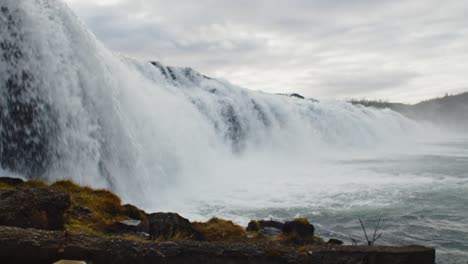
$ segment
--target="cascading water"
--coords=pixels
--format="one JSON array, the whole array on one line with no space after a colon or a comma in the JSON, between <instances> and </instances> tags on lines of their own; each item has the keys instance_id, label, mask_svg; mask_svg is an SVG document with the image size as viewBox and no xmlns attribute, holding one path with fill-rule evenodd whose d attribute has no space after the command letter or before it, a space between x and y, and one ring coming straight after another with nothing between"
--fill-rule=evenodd
<instances>
[{"instance_id":1,"label":"cascading water","mask_svg":"<svg viewBox=\"0 0 468 264\"><path fill-rule=\"evenodd\" d=\"M236 218L241 222L257 217L287 218L297 214L319 218L325 210L331 215L361 206L380 209L395 205L394 200L412 194L413 186L431 186L433 182L416 173L405 177L410 169L394 174L386 165L395 157L385 158L380 168L389 169L384 173L374 168L363 168L360 162L350 161L350 157L360 160L370 157L374 160L393 150L419 151L414 139L421 140L422 126L390 110L378 110L336 101L321 101L250 91L226 82L204 76L189 68L168 67L158 62L145 62L117 55L107 50L61 0L0 0L0 162L3 170L29 178L34 177L51 181L62 178L70 178L79 183L99 187L111 188L125 200L151 210L175 210L192 218L206 218L214 214ZM452 178L458 187L467 185ZM334 232L332 227L324 225L322 229Z\"/></svg>"},{"instance_id":2,"label":"cascading water","mask_svg":"<svg viewBox=\"0 0 468 264\"><path fill-rule=\"evenodd\" d=\"M319 102L249 91L224 82L201 75L189 68L168 67L156 62L142 62L118 56L106 50L62 2L50 0L20 1L2 0L2 9L1 50L2 61L0 76L2 85L1 156L2 167L29 177L41 177L51 180L65 177L74 179L79 183L113 188L130 200L144 200L155 192L187 177L193 177L208 172L214 161L241 157L247 153L260 150L313 155L320 149L329 147L364 146L402 137L408 131L414 130L416 125L395 112L371 110L338 102Z\"/></svg>"}]
</instances>

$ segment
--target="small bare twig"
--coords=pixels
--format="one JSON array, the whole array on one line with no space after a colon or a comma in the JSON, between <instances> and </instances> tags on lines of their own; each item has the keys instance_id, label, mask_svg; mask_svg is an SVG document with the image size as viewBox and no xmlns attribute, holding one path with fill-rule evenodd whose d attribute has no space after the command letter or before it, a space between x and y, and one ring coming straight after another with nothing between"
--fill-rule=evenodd
<instances>
[{"instance_id":1,"label":"small bare twig","mask_svg":"<svg viewBox=\"0 0 468 264\"><path fill-rule=\"evenodd\" d=\"M361 218L359 218L359 221L365 236L367 242L369 246L371 246L371 242L368 237L364 224Z\"/></svg>"},{"instance_id":2,"label":"small bare twig","mask_svg":"<svg viewBox=\"0 0 468 264\"><path fill-rule=\"evenodd\" d=\"M368 246L373 246L377 240L381 237L383 233L377 233L382 230L381 221L381 216L379 216L379 218L375 225L374 226L374 230L373 234L372 239L369 239L365 226L362 219L360 217L359 220L360 224L365 236Z\"/></svg>"},{"instance_id":3,"label":"small bare twig","mask_svg":"<svg viewBox=\"0 0 468 264\"><path fill-rule=\"evenodd\" d=\"M352 242L353 247L354 246L357 246L358 244L357 245L357 240L350 236L350 238Z\"/></svg>"},{"instance_id":4,"label":"small bare twig","mask_svg":"<svg viewBox=\"0 0 468 264\"><path fill-rule=\"evenodd\" d=\"M381 220L381 216L379 216L379 218L375 226L374 227L374 232L372 241L372 245L381 237L382 233L377 234L377 232L379 232L382 228L381 224L380 226Z\"/></svg>"}]
</instances>

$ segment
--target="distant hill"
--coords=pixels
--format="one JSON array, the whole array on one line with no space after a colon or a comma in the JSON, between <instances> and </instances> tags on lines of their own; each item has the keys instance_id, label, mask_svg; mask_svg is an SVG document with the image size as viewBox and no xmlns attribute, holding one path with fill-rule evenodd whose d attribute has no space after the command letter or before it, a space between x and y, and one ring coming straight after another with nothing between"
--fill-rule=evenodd
<instances>
[{"instance_id":1,"label":"distant hill","mask_svg":"<svg viewBox=\"0 0 468 264\"><path fill-rule=\"evenodd\" d=\"M468 130L468 92L467 92L455 95L449 95L424 101L413 105L407 104L386 102L381 100L377 101L367 100L350 100L349 102L353 104L359 104L367 107L384 108L389 108L402 114L412 119L431 122L440 125L452 128Z\"/></svg>"}]
</instances>

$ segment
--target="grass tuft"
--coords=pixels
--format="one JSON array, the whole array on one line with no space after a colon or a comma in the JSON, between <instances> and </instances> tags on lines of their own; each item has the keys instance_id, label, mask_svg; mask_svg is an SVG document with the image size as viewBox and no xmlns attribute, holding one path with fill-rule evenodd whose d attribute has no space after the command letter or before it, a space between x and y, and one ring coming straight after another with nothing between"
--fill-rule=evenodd
<instances>
[{"instance_id":1,"label":"grass tuft","mask_svg":"<svg viewBox=\"0 0 468 264\"><path fill-rule=\"evenodd\" d=\"M18 187L26 189L31 188L40 188L45 189L49 188L48 184L42 181L38 180L31 180L24 182L18 185Z\"/></svg>"},{"instance_id":2,"label":"grass tuft","mask_svg":"<svg viewBox=\"0 0 468 264\"><path fill-rule=\"evenodd\" d=\"M0 182L0 190L13 190L16 188L4 182Z\"/></svg>"},{"instance_id":3,"label":"grass tuft","mask_svg":"<svg viewBox=\"0 0 468 264\"><path fill-rule=\"evenodd\" d=\"M247 238L247 234L245 230L240 226L235 224L231 221L221 219L215 217L206 222L194 222L193 225L194 229L203 234L206 240L211 242L216 241L245 241Z\"/></svg>"},{"instance_id":4,"label":"grass tuft","mask_svg":"<svg viewBox=\"0 0 468 264\"><path fill-rule=\"evenodd\" d=\"M66 213L65 229L73 233L89 233L97 235L102 235L112 231L114 225L114 221L129 219L123 212L120 198L109 190L94 190L88 187L82 187L69 180L62 180L54 183L50 187L53 189L69 193L71 200L71 207ZM91 213L90 217L83 216L74 212L73 209L76 206L88 209Z\"/></svg>"},{"instance_id":5,"label":"grass tuft","mask_svg":"<svg viewBox=\"0 0 468 264\"><path fill-rule=\"evenodd\" d=\"M303 217L304 218L297 218L293 220L293 221L307 225L311 224L310 223L308 219Z\"/></svg>"}]
</instances>

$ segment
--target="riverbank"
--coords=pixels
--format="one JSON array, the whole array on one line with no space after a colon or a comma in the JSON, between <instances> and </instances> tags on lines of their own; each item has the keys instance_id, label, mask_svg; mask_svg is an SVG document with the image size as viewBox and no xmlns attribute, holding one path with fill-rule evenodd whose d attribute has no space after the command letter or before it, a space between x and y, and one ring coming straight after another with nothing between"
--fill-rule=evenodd
<instances>
[{"instance_id":1,"label":"riverbank","mask_svg":"<svg viewBox=\"0 0 468 264\"><path fill-rule=\"evenodd\" d=\"M147 213L132 205L122 205L118 196L107 190L97 190L77 185L70 181L60 181L49 185L39 181L31 181L25 182L19 179L2 177L0 181L0 257L1 263L52 263L61 259L83 260L89 263L321 263L325 264L330 263L435 263L435 249L417 246L397 247L359 246L343 245L342 241L331 239L327 242L315 235L315 228L306 218L298 218L284 223L268 220L254 220L245 228L227 220L213 218L206 222L192 222L175 213Z\"/></svg>"}]
</instances>

